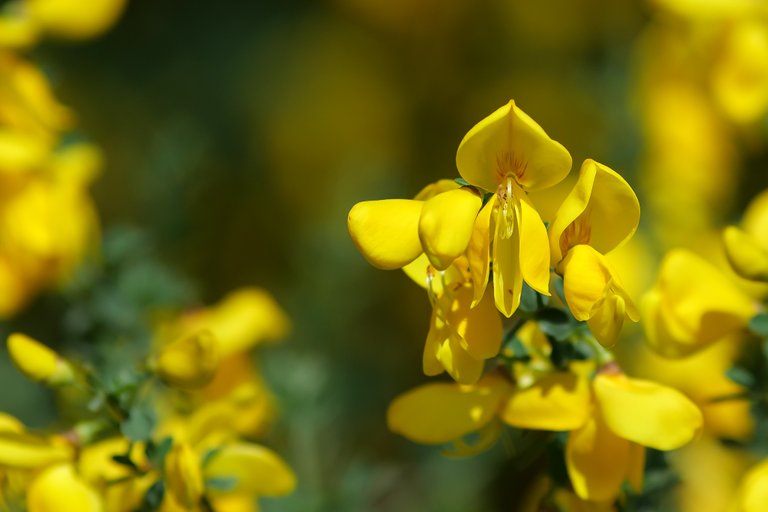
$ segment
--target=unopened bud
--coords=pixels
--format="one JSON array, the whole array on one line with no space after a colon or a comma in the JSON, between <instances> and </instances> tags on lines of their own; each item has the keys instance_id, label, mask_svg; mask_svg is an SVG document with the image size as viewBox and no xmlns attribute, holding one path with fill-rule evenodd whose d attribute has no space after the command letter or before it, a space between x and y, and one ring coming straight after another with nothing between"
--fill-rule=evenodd
<instances>
[{"instance_id":1,"label":"unopened bud","mask_svg":"<svg viewBox=\"0 0 768 512\"><path fill-rule=\"evenodd\" d=\"M51 385L60 385L72 382L74 378L74 371L71 365L57 353L46 346L30 337L20 333L13 333L8 337L7 344L11 359L19 370L31 379Z\"/></svg>"}]
</instances>

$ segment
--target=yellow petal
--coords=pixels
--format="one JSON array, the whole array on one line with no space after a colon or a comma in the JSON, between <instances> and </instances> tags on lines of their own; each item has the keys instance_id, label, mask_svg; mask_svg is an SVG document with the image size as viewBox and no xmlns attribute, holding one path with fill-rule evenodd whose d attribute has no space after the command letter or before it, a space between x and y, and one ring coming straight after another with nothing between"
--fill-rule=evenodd
<instances>
[{"instance_id":1,"label":"yellow petal","mask_svg":"<svg viewBox=\"0 0 768 512\"><path fill-rule=\"evenodd\" d=\"M72 39L85 39L95 37L108 30L119 18L128 0L89 0L87 9L83 9L79 0L35 0L24 4L30 17L42 26L46 31L61 37Z\"/></svg>"},{"instance_id":2,"label":"yellow petal","mask_svg":"<svg viewBox=\"0 0 768 512\"><path fill-rule=\"evenodd\" d=\"M456 163L461 176L470 183L486 190L494 192L500 183L499 177L514 176L517 183L527 190L531 190L550 187L561 181L569 172L572 161L569 153L562 145L551 139L537 123L515 105L514 101L510 101L474 126L466 135L460 144L457 152Z\"/></svg>"},{"instance_id":3,"label":"yellow petal","mask_svg":"<svg viewBox=\"0 0 768 512\"><path fill-rule=\"evenodd\" d=\"M199 457L187 443L176 443L165 459L165 479L169 491L177 503L187 508L194 508L199 504L204 492L204 485L202 471Z\"/></svg>"},{"instance_id":4,"label":"yellow petal","mask_svg":"<svg viewBox=\"0 0 768 512\"><path fill-rule=\"evenodd\" d=\"M492 227L492 214L497 202L497 197L495 193L492 198L489 200L476 217L472 235L467 250L467 258L470 270L474 293L472 307L475 307L480 301L484 294L488 282L490 265L490 250Z\"/></svg>"},{"instance_id":5,"label":"yellow petal","mask_svg":"<svg viewBox=\"0 0 768 512\"><path fill-rule=\"evenodd\" d=\"M469 188L462 188L439 194L424 202L419 221L419 237L424 251L428 256L433 266L439 270L445 270L458 257L464 253L471 238L476 217L481 206L482 200L480 196Z\"/></svg>"},{"instance_id":6,"label":"yellow petal","mask_svg":"<svg viewBox=\"0 0 768 512\"><path fill-rule=\"evenodd\" d=\"M726 255L731 266L737 274L746 279L760 281L768 281L768 251L759 246L756 240L740 229L734 226L728 226L723 233L723 238Z\"/></svg>"},{"instance_id":7,"label":"yellow petal","mask_svg":"<svg viewBox=\"0 0 768 512\"><path fill-rule=\"evenodd\" d=\"M436 355L437 359L445 370L457 383L464 384L473 384L477 382L481 376L484 368L484 363L483 359L477 359L471 356L462 343L462 341L454 331L448 331L448 337L440 341Z\"/></svg>"},{"instance_id":8,"label":"yellow petal","mask_svg":"<svg viewBox=\"0 0 768 512\"><path fill-rule=\"evenodd\" d=\"M768 190L765 190L751 200L744 214L742 222L742 226L745 232L752 236L756 241L764 250L768 250Z\"/></svg>"},{"instance_id":9,"label":"yellow petal","mask_svg":"<svg viewBox=\"0 0 768 512\"><path fill-rule=\"evenodd\" d=\"M497 222L493 245L493 262L492 266L495 304L499 311L508 317L512 316L519 306L523 280L519 262L519 230L515 230L509 238L500 237L501 222Z\"/></svg>"},{"instance_id":10,"label":"yellow petal","mask_svg":"<svg viewBox=\"0 0 768 512\"><path fill-rule=\"evenodd\" d=\"M486 425L494 418L509 387L507 383L495 376L487 376L476 385L462 386L452 383L434 383L421 386L399 396L390 404L387 415L387 422L390 430L416 442L427 444L439 444L451 442L465 435L476 431Z\"/></svg>"},{"instance_id":11,"label":"yellow petal","mask_svg":"<svg viewBox=\"0 0 768 512\"><path fill-rule=\"evenodd\" d=\"M520 201L520 210L519 224L520 234L519 255L520 267L523 278L533 289L549 297L550 261L550 254L546 228L539 215L531 203L526 193L518 189L518 197Z\"/></svg>"},{"instance_id":12,"label":"yellow petal","mask_svg":"<svg viewBox=\"0 0 768 512\"><path fill-rule=\"evenodd\" d=\"M387 270L401 268L416 259L423 252L419 238L419 220L423 202L414 200L388 199L376 201L366 201L358 203L350 210L348 218L348 229L353 241L366 260L375 267Z\"/></svg>"},{"instance_id":13,"label":"yellow petal","mask_svg":"<svg viewBox=\"0 0 768 512\"><path fill-rule=\"evenodd\" d=\"M611 169L591 159L586 159L582 165L577 183L563 202L558 211L550 229L550 245L553 263L557 264L572 246L579 244L589 244L602 254L608 253L633 235L639 225L640 207L636 195L625 179Z\"/></svg>"},{"instance_id":14,"label":"yellow petal","mask_svg":"<svg viewBox=\"0 0 768 512\"><path fill-rule=\"evenodd\" d=\"M72 465L68 464L62 464L48 468L37 476L30 485L27 495L27 511L32 512L56 512L60 511L99 512L104 508L99 495L76 474Z\"/></svg>"},{"instance_id":15,"label":"yellow petal","mask_svg":"<svg viewBox=\"0 0 768 512\"><path fill-rule=\"evenodd\" d=\"M402 268L405 274L418 285L425 289L428 287L428 277L431 265L429 259L426 254L423 253L413 261Z\"/></svg>"},{"instance_id":16,"label":"yellow petal","mask_svg":"<svg viewBox=\"0 0 768 512\"><path fill-rule=\"evenodd\" d=\"M499 415L504 422L514 427L541 430L563 431L577 429L584 425L590 417L591 409L591 396L588 381L571 373L561 372L545 376L526 389L515 389L510 395Z\"/></svg>"},{"instance_id":17,"label":"yellow petal","mask_svg":"<svg viewBox=\"0 0 768 512\"><path fill-rule=\"evenodd\" d=\"M210 461L204 469L205 479L220 478L236 478L236 484L229 492L236 494L241 493L262 496L283 496L289 494L294 490L296 483L296 478L292 470L282 459L279 455L267 448L256 444L240 442L224 446Z\"/></svg>"},{"instance_id":18,"label":"yellow petal","mask_svg":"<svg viewBox=\"0 0 768 512\"><path fill-rule=\"evenodd\" d=\"M630 460L630 443L614 434L603 421L601 415L597 411L583 427L570 433L566 447L566 466L575 492L582 499L593 501L611 501L618 495L622 482L626 479Z\"/></svg>"},{"instance_id":19,"label":"yellow petal","mask_svg":"<svg viewBox=\"0 0 768 512\"><path fill-rule=\"evenodd\" d=\"M588 245L577 245L570 250L561 264L563 272L565 298L572 313L577 320L585 321L593 316L595 305L603 300L607 293L607 288L611 278L611 273L605 258Z\"/></svg>"},{"instance_id":20,"label":"yellow petal","mask_svg":"<svg viewBox=\"0 0 768 512\"><path fill-rule=\"evenodd\" d=\"M486 294L475 308L471 308L472 292L471 287L465 287L457 292L458 307L454 308L448 321L457 326L457 332L462 340L462 345L473 358L481 360L495 357L499 351L503 334L503 327L501 319L490 294Z\"/></svg>"},{"instance_id":21,"label":"yellow petal","mask_svg":"<svg viewBox=\"0 0 768 512\"><path fill-rule=\"evenodd\" d=\"M437 315L434 309L430 321L430 325L425 344L423 355L423 371L426 376L435 376L441 374L445 369L438 357L438 353L444 341L450 337L450 330L444 319Z\"/></svg>"},{"instance_id":22,"label":"yellow petal","mask_svg":"<svg viewBox=\"0 0 768 512\"><path fill-rule=\"evenodd\" d=\"M634 491L638 494L642 492L643 484L644 480L646 451L644 446L634 443L630 443L627 480Z\"/></svg>"},{"instance_id":23,"label":"yellow petal","mask_svg":"<svg viewBox=\"0 0 768 512\"><path fill-rule=\"evenodd\" d=\"M768 461L764 461L751 469L744 478L738 493L738 497L739 507L734 511L739 512L762 512L768 502Z\"/></svg>"},{"instance_id":24,"label":"yellow petal","mask_svg":"<svg viewBox=\"0 0 768 512\"><path fill-rule=\"evenodd\" d=\"M693 440L702 428L703 419L700 409L679 391L650 381L631 379L623 375L600 374L593 380L593 388L607 425L617 435L642 445L660 450L670 450L678 448Z\"/></svg>"},{"instance_id":25,"label":"yellow petal","mask_svg":"<svg viewBox=\"0 0 768 512\"><path fill-rule=\"evenodd\" d=\"M163 381L172 386L183 388L193 388L202 387L212 380L218 367L220 359L218 341L210 331L204 330L175 341L161 348L155 362L156 373Z\"/></svg>"},{"instance_id":26,"label":"yellow petal","mask_svg":"<svg viewBox=\"0 0 768 512\"><path fill-rule=\"evenodd\" d=\"M626 306L623 298L617 295L609 295L600 305L595 308L593 316L587 320L590 330L601 345L608 347L615 345L623 325L626 313Z\"/></svg>"},{"instance_id":27,"label":"yellow petal","mask_svg":"<svg viewBox=\"0 0 768 512\"><path fill-rule=\"evenodd\" d=\"M70 445L27 433L6 431L0 433L0 467L5 467L25 469L34 469L73 459L74 451Z\"/></svg>"},{"instance_id":28,"label":"yellow petal","mask_svg":"<svg viewBox=\"0 0 768 512\"><path fill-rule=\"evenodd\" d=\"M763 22L746 17L727 31L719 52L719 58L712 72L712 92L720 106L730 118L738 123L750 123L759 120L765 113L768 106L768 29Z\"/></svg>"}]
</instances>

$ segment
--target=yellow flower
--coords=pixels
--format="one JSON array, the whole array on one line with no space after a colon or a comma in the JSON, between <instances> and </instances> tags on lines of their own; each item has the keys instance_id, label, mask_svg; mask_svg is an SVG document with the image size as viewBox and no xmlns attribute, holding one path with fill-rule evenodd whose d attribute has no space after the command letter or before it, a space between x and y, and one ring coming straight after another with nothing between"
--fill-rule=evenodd
<instances>
[{"instance_id":1,"label":"yellow flower","mask_svg":"<svg viewBox=\"0 0 768 512\"><path fill-rule=\"evenodd\" d=\"M73 447L63 439L56 437L45 437L27 432L21 422L9 415L0 412L0 468L23 469L38 469L55 464L70 461L75 457Z\"/></svg>"},{"instance_id":2,"label":"yellow flower","mask_svg":"<svg viewBox=\"0 0 768 512\"><path fill-rule=\"evenodd\" d=\"M677 249L668 253L662 261L656 284L644 297L642 303L642 313L647 340L650 346L661 355L668 357L682 357L693 353L728 335L744 330L750 318L757 312L757 305L714 266L691 252Z\"/></svg>"},{"instance_id":3,"label":"yellow flower","mask_svg":"<svg viewBox=\"0 0 768 512\"><path fill-rule=\"evenodd\" d=\"M182 388L196 388L201 387L209 383L218 369L219 361L219 354L218 341L207 329L191 335L186 336L162 347L153 362L155 370L162 380L170 385Z\"/></svg>"},{"instance_id":4,"label":"yellow flower","mask_svg":"<svg viewBox=\"0 0 768 512\"><path fill-rule=\"evenodd\" d=\"M14 333L9 336L7 342L9 353L16 367L29 378L51 385L59 385L72 382L74 378L74 371L71 365L51 349L39 342L21 333Z\"/></svg>"},{"instance_id":5,"label":"yellow flower","mask_svg":"<svg viewBox=\"0 0 768 512\"><path fill-rule=\"evenodd\" d=\"M285 313L270 294L264 289L253 287L246 287L231 292L216 305L191 311L171 323L160 327L158 337L162 340L169 341L198 333L204 330L209 331L218 342L219 353L222 359L244 352L261 343L279 340L286 336L290 328L290 323Z\"/></svg>"},{"instance_id":6,"label":"yellow flower","mask_svg":"<svg viewBox=\"0 0 768 512\"><path fill-rule=\"evenodd\" d=\"M213 479L232 478L236 479L234 486L231 490L232 494L275 497L289 494L294 490L296 483L296 478L292 470L278 455L268 448L252 443L239 442L226 445L214 455L205 467L204 472L206 479ZM220 493L212 488L211 493L214 497Z\"/></svg>"},{"instance_id":7,"label":"yellow flower","mask_svg":"<svg viewBox=\"0 0 768 512\"><path fill-rule=\"evenodd\" d=\"M714 96L722 109L736 123L750 123L759 120L765 113L768 108L768 25L765 20L752 17L745 17L728 30L717 62L712 72L712 87Z\"/></svg>"},{"instance_id":8,"label":"yellow flower","mask_svg":"<svg viewBox=\"0 0 768 512\"><path fill-rule=\"evenodd\" d=\"M570 249L562 263L565 298L572 313L577 320L586 321L596 339L603 345L608 347L615 344L626 317L634 321L639 321L639 314L618 276L604 256L588 245L578 245Z\"/></svg>"},{"instance_id":9,"label":"yellow flower","mask_svg":"<svg viewBox=\"0 0 768 512\"><path fill-rule=\"evenodd\" d=\"M475 383L483 372L484 360L495 356L499 350L502 334L502 324L492 301L483 294L488 276L487 256L470 260L487 235L490 209L487 205L478 216L481 200L478 194L449 180L441 180L424 188L413 200L390 200L362 202L355 205L349 213L349 231L360 251L375 266L386 269L400 268L418 284L426 289L433 307L429 331L424 349L423 366L426 375L436 375L446 371L459 383Z\"/></svg>"},{"instance_id":10,"label":"yellow flower","mask_svg":"<svg viewBox=\"0 0 768 512\"><path fill-rule=\"evenodd\" d=\"M591 383L583 376L565 372L557 372L544 376L526 388L519 388L498 375L488 375L475 385L467 386L444 383L424 385L397 397L390 406L388 413L389 429L415 441L430 444L440 444L455 441L467 434L487 429L497 419L514 427L540 430L571 431L566 450L566 462L575 492L582 499L602 502L614 499L618 494L623 481L628 480L638 491L642 485L644 446L662 450L676 449L695 438L702 427L702 414L693 403L678 391L652 382L633 379L614 372L609 368L598 374Z\"/></svg>"},{"instance_id":11,"label":"yellow flower","mask_svg":"<svg viewBox=\"0 0 768 512\"><path fill-rule=\"evenodd\" d=\"M735 272L745 279L764 282L768 282L768 233L768 191L764 191L752 200L745 212L742 224L743 229L733 226L727 227L722 234L727 258Z\"/></svg>"},{"instance_id":12,"label":"yellow flower","mask_svg":"<svg viewBox=\"0 0 768 512\"><path fill-rule=\"evenodd\" d=\"M613 170L588 158L581 167L577 183L561 205L550 228L549 239L552 260L557 271L563 275L566 301L576 319L587 322L598 341L605 346L612 346L620 333L625 317L637 322L639 316L632 300L604 255L622 244L634 234L639 223L640 209L636 195L624 179Z\"/></svg>"},{"instance_id":13,"label":"yellow flower","mask_svg":"<svg viewBox=\"0 0 768 512\"><path fill-rule=\"evenodd\" d=\"M0 26L12 29L12 33L0 35L0 45L18 48L34 45L44 33L58 37L77 40L92 38L100 35L113 26L122 13L127 3L126 0L14 0L0 17Z\"/></svg>"},{"instance_id":14,"label":"yellow flower","mask_svg":"<svg viewBox=\"0 0 768 512\"><path fill-rule=\"evenodd\" d=\"M61 510L89 512L100 512L104 510L103 504L100 497L75 471L74 467L70 464L58 464L46 469L36 477L30 485L27 495L27 508L29 512L56 512Z\"/></svg>"},{"instance_id":15,"label":"yellow flower","mask_svg":"<svg viewBox=\"0 0 768 512\"><path fill-rule=\"evenodd\" d=\"M486 206L489 210L484 244L479 245L478 258L488 260L490 244L492 238L494 295L497 308L509 318L519 306L523 280L541 294L549 295L549 277L550 257L545 226L528 197L527 192L553 186L565 178L571 167L571 157L564 147L547 136L540 126L511 101L470 129L462 141L457 152L456 163L461 176L472 185L495 193ZM494 211L495 229L491 237L490 208ZM480 268L488 263L479 263Z\"/></svg>"}]
</instances>

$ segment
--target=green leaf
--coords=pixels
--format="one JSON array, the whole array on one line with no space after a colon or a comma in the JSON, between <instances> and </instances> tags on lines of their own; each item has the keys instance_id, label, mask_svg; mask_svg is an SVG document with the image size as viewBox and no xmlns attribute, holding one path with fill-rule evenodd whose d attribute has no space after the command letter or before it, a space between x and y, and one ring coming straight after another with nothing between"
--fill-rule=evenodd
<instances>
[{"instance_id":1,"label":"green leaf","mask_svg":"<svg viewBox=\"0 0 768 512\"><path fill-rule=\"evenodd\" d=\"M454 179L455 183L459 184L461 186L471 186L471 184L464 179L460 177Z\"/></svg>"},{"instance_id":2,"label":"green leaf","mask_svg":"<svg viewBox=\"0 0 768 512\"><path fill-rule=\"evenodd\" d=\"M521 294L520 305L520 309L525 312L532 313L536 311L539 308L538 293L530 287L527 283L523 283Z\"/></svg>"},{"instance_id":3,"label":"green leaf","mask_svg":"<svg viewBox=\"0 0 768 512\"><path fill-rule=\"evenodd\" d=\"M125 454L112 455L112 460L117 463L130 468L136 471L139 470L138 466L132 461L129 455Z\"/></svg>"},{"instance_id":4,"label":"green leaf","mask_svg":"<svg viewBox=\"0 0 768 512\"><path fill-rule=\"evenodd\" d=\"M163 468L166 456L170 450L173 444L173 438L169 436L165 438L157 444L151 441L147 443L145 451L147 458L155 468Z\"/></svg>"},{"instance_id":5,"label":"green leaf","mask_svg":"<svg viewBox=\"0 0 768 512\"><path fill-rule=\"evenodd\" d=\"M747 388L752 388L755 384L755 379L753 375L747 370L741 367L732 367L725 372L726 377L735 383Z\"/></svg>"},{"instance_id":6,"label":"green leaf","mask_svg":"<svg viewBox=\"0 0 768 512\"><path fill-rule=\"evenodd\" d=\"M148 489L144 496L142 510L148 512L157 510L161 506L165 492L165 485L162 480L158 480Z\"/></svg>"},{"instance_id":7,"label":"green leaf","mask_svg":"<svg viewBox=\"0 0 768 512\"><path fill-rule=\"evenodd\" d=\"M206 451L203 456L201 464L204 469L216 455L221 452L224 446L217 446Z\"/></svg>"},{"instance_id":8,"label":"green leaf","mask_svg":"<svg viewBox=\"0 0 768 512\"><path fill-rule=\"evenodd\" d=\"M575 325L571 323L570 317L564 311L554 308L547 308L537 311L535 318L541 331L559 341L565 340L573 333Z\"/></svg>"},{"instance_id":9,"label":"green leaf","mask_svg":"<svg viewBox=\"0 0 768 512\"><path fill-rule=\"evenodd\" d=\"M205 485L206 489L215 490L225 492L232 491L237 484L238 480L236 477L215 477L206 480Z\"/></svg>"},{"instance_id":10,"label":"green leaf","mask_svg":"<svg viewBox=\"0 0 768 512\"><path fill-rule=\"evenodd\" d=\"M155 425L155 415L153 410L136 407L130 411L128 418L121 423L120 428L122 434L132 441L146 441L150 438Z\"/></svg>"},{"instance_id":11,"label":"green leaf","mask_svg":"<svg viewBox=\"0 0 768 512\"><path fill-rule=\"evenodd\" d=\"M748 325L750 331L755 334L762 337L768 337L768 313L764 312L758 314L751 318Z\"/></svg>"}]
</instances>

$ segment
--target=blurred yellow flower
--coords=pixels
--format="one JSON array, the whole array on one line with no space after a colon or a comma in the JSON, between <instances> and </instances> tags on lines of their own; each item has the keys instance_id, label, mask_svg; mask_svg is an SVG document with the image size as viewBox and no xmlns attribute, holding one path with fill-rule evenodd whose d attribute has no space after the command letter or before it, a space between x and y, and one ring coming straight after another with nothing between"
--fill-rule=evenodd
<instances>
[{"instance_id":1,"label":"blurred yellow flower","mask_svg":"<svg viewBox=\"0 0 768 512\"><path fill-rule=\"evenodd\" d=\"M460 174L468 183L494 194L486 207L495 209L495 231L486 235L493 240L492 266L495 301L498 309L509 318L517 309L524 279L534 290L549 296L549 277L550 257L546 229L526 192L553 186L563 180L571 169L571 156L562 145L551 139L537 123L511 101L476 125L466 134L457 151L456 162ZM492 255L484 254L486 260Z\"/></svg>"},{"instance_id":2,"label":"blurred yellow flower","mask_svg":"<svg viewBox=\"0 0 768 512\"><path fill-rule=\"evenodd\" d=\"M219 354L218 341L209 330L204 330L197 333L183 337L162 347L152 363L155 370L162 380L170 385L182 388L198 388L204 386L210 382L218 369L219 361Z\"/></svg>"},{"instance_id":3,"label":"blurred yellow flower","mask_svg":"<svg viewBox=\"0 0 768 512\"><path fill-rule=\"evenodd\" d=\"M85 482L76 472L72 464L60 464L49 467L39 474L30 484L27 495L27 509L31 512L52 512L62 510L89 512L100 512L104 510L102 501L98 493Z\"/></svg>"},{"instance_id":4,"label":"blurred yellow flower","mask_svg":"<svg viewBox=\"0 0 768 512\"><path fill-rule=\"evenodd\" d=\"M693 253L678 249L668 253L662 261L656 284L644 297L642 303L642 315L648 344L658 353L667 357L681 357L691 354L728 335L745 329L748 321L758 310L758 306L716 267Z\"/></svg>"},{"instance_id":5,"label":"blurred yellow flower","mask_svg":"<svg viewBox=\"0 0 768 512\"><path fill-rule=\"evenodd\" d=\"M11 359L19 370L31 379L51 385L60 385L74 381L74 371L71 365L55 352L46 346L30 337L20 333L13 333L8 337L7 344Z\"/></svg>"},{"instance_id":6,"label":"blurred yellow flower","mask_svg":"<svg viewBox=\"0 0 768 512\"><path fill-rule=\"evenodd\" d=\"M555 372L540 378L530 386L520 389L499 375L490 374L473 386L443 383L423 385L399 396L390 404L387 417L389 429L415 441L428 444L452 443L467 434L488 428L496 418L512 426L539 430L570 431L566 452L567 467L576 495L585 500L604 502L614 499L619 493L621 484L627 479L636 490L641 490L645 446L665 451L679 448L695 438L702 428L702 415L697 406L677 390L649 381L628 378L609 367L604 369L590 382L587 377L565 372Z\"/></svg>"},{"instance_id":7,"label":"blurred yellow flower","mask_svg":"<svg viewBox=\"0 0 768 512\"><path fill-rule=\"evenodd\" d=\"M726 255L731 266L738 275L746 279L764 282L768 281L768 233L768 195L768 191L763 191L750 202L744 214L741 228L734 226L727 227L723 233L723 239Z\"/></svg>"},{"instance_id":8,"label":"blurred yellow flower","mask_svg":"<svg viewBox=\"0 0 768 512\"><path fill-rule=\"evenodd\" d=\"M0 45L15 48L21 48L33 45L44 35L76 40L87 39L99 36L111 28L119 18L127 4L127 0L13 0L4 7L4 11L0 16L0 28L6 28L0 34Z\"/></svg>"}]
</instances>

